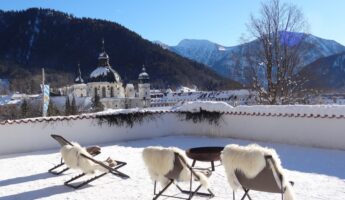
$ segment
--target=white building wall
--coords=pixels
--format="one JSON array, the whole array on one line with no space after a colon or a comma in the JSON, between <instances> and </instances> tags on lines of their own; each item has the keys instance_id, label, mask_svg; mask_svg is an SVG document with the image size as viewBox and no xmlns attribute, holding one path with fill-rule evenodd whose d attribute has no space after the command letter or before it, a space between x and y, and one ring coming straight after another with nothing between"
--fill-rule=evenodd
<instances>
[{"instance_id":1,"label":"white building wall","mask_svg":"<svg viewBox=\"0 0 345 200\"><path fill-rule=\"evenodd\" d=\"M76 84L71 86L71 91L72 89L71 93L68 93L74 95L76 97L83 97L87 96L87 85L85 84Z\"/></svg>"},{"instance_id":2,"label":"white building wall","mask_svg":"<svg viewBox=\"0 0 345 200\"><path fill-rule=\"evenodd\" d=\"M139 98L142 99L143 102L142 103L143 106L142 107L146 108L151 106L151 100L150 89L150 85L149 83L145 83L143 84L138 84L138 88Z\"/></svg>"},{"instance_id":3,"label":"white building wall","mask_svg":"<svg viewBox=\"0 0 345 200\"><path fill-rule=\"evenodd\" d=\"M140 98L150 99L150 84L146 83L144 84L138 84L139 99Z\"/></svg>"},{"instance_id":4,"label":"white building wall","mask_svg":"<svg viewBox=\"0 0 345 200\"><path fill-rule=\"evenodd\" d=\"M134 84L127 84L126 89L125 95L126 93L125 97L130 98L134 98L135 96L135 89L133 85Z\"/></svg>"},{"instance_id":5,"label":"white building wall","mask_svg":"<svg viewBox=\"0 0 345 200\"><path fill-rule=\"evenodd\" d=\"M124 98L116 98L118 99L110 98L104 98L100 99L100 102L104 105L104 109L121 109L126 108L125 106L125 102L126 102Z\"/></svg>"},{"instance_id":6,"label":"white building wall","mask_svg":"<svg viewBox=\"0 0 345 200\"><path fill-rule=\"evenodd\" d=\"M97 92L100 97L100 98L104 98L102 91L104 87L106 95L105 98L110 98L111 96L111 88L113 88L114 96L114 98L122 98L125 96L124 91L122 84L123 83L117 83L99 82L92 82L87 84L87 89L88 93L87 95L93 98L95 95L95 88L97 88Z\"/></svg>"}]
</instances>

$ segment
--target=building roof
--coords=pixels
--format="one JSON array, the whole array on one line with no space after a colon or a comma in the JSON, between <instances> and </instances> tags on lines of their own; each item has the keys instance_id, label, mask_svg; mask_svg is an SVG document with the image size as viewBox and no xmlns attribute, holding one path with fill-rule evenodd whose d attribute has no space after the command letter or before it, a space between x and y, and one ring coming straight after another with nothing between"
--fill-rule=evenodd
<instances>
[{"instance_id":1,"label":"building roof","mask_svg":"<svg viewBox=\"0 0 345 200\"><path fill-rule=\"evenodd\" d=\"M98 60L98 65L96 69L90 74L90 77L89 82L114 82L118 83L121 82L121 78L119 74L113 69L112 68L109 63L109 55L105 52L104 45L104 41L103 39L102 44L103 44L102 51L99 55Z\"/></svg>"},{"instance_id":2,"label":"building roof","mask_svg":"<svg viewBox=\"0 0 345 200\"><path fill-rule=\"evenodd\" d=\"M78 73L74 81L74 83L79 84L84 83L84 81L82 77L80 68L80 64L78 64Z\"/></svg>"},{"instance_id":3,"label":"building roof","mask_svg":"<svg viewBox=\"0 0 345 200\"><path fill-rule=\"evenodd\" d=\"M113 69L112 70L111 66L98 66L90 75L90 82L117 82L117 83L121 82L121 78L119 74Z\"/></svg>"},{"instance_id":4,"label":"building roof","mask_svg":"<svg viewBox=\"0 0 345 200\"><path fill-rule=\"evenodd\" d=\"M148 80L149 78L149 76L147 72L146 71L145 65L144 67L143 65L142 71L139 75L138 79L140 80L144 80L144 79Z\"/></svg>"}]
</instances>

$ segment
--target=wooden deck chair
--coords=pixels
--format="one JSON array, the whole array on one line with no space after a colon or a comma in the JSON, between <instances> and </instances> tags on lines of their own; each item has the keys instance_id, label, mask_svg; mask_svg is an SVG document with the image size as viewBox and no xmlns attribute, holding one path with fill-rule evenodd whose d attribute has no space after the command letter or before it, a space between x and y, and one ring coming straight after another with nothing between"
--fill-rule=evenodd
<instances>
[{"instance_id":1,"label":"wooden deck chair","mask_svg":"<svg viewBox=\"0 0 345 200\"><path fill-rule=\"evenodd\" d=\"M237 145L228 145L222 153L222 160L230 185L234 188L233 199L235 200L235 189L237 188L237 184L244 190L244 194L240 200L244 200L247 196L248 200L252 200L249 194L250 190L273 193L277 193L281 194L281 200L293 200L294 198L292 187L294 183L286 181L280 162L279 157L273 149L264 148L256 145L250 145L246 147L241 147ZM245 161L241 161L241 159L246 159Z\"/></svg>"},{"instance_id":2,"label":"wooden deck chair","mask_svg":"<svg viewBox=\"0 0 345 200\"><path fill-rule=\"evenodd\" d=\"M55 175L59 175L68 170L69 170L68 166L60 170L58 169L65 165L62 158L61 157L60 163L56 165L47 171ZM51 137L55 139L61 146L61 147L68 144L73 146L74 145L63 137L59 135L56 135L52 134ZM93 147L88 147L86 148L87 152L93 156L95 156L101 153L101 150L99 146L91 146Z\"/></svg>"},{"instance_id":3,"label":"wooden deck chair","mask_svg":"<svg viewBox=\"0 0 345 200\"><path fill-rule=\"evenodd\" d=\"M202 173L197 171L193 168L189 166L184 155L182 150L175 148L149 147L144 149L143 154L143 158L145 163L147 167L152 180L154 181L154 195L153 200L157 199L161 196L183 199L191 199L195 195L204 196L210 198L214 197L213 193L208 187L208 181L206 176ZM189 195L185 198L179 197L164 194L167 190L173 183L181 193ZM180 181L189 181L189 190L184 190L175 182ZM200 184L193 191L193 181L200 181ZM157 194L157 182L161 182L162 188ZM203 185L207 189L207 193L199 192L199 191ZM209 176L212 172L208 170Z\"/></svg>"},{"instance_id":4,"label":"wooden deck chair","mask_svg":"<svg viewBox=\"0 0 345 200\"><path fill-rule=\"evenodd\" d=\"M129 178L129 176L117 170L128 163L120 161L114 160L109 158L103 162L96 160L92 156L86 149L81 147L78 143L72 143L66 144L62 146L61 151L62 157L64 162L68 168L77 169L82 171L82 173L70 179L63 183L67 186L72 188L77 189L105 175L109 173L124 179ZM94 174L94 177L77 184L73 183L88 174ZM64 139L62 142L65 143ZM102 173L98 173L98 171Z\"/></svg>"}]
</instances>

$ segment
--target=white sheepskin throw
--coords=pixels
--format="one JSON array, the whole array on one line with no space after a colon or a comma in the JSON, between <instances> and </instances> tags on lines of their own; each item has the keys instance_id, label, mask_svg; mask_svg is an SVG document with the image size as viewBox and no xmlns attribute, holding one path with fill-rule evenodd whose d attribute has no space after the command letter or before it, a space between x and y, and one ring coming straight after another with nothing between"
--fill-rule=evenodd
<instances>
[{"instance_id":1,"label":"white sheepskin throw","mask_svg":"<svg viewBox=\"0 0 345 200\"><path fill-rule=\"evenodd\" d=\"M284 194L284 200L293 200L295 199L293 190L290 183L286 180L282 166L278 155L274 149L265 148L255 144L253 144L246 146L241 146L234 144L232 144L225 147L221 154L221 158L223 166L224 166L228 181L231 187L235 190L242 187L241 186L236 177L235 172L236 170L240 170L246 177L250 179L255 177L265 168L266 164L265 156L268 155L272 156L273 160L274 160L277 167L279 173L283 174L283 187L286 187L286 190ZM278 184L280 187L280 182L277 177Z\"/></svg>"},{"instance_id":2,"label":"white sheepskin throw","mask_svg":"<svg viewBox=\"0 0 345 200\"><path fill-rule=\"evenodd\" d=\"M183 150L173 147L166 148L160 147L148 147L143 150L143 160L146 165L150 175L151 179L160 183L164 187L169 183L169 179L164 176L169 173L174 168L175 154L173 153L177 153L181 156L185 163L189 163L186 161L188 160ZM188 167L183 164L183 168L176 181L189 181L191 173ZM200 182L204 188L208 189L208 180L206 176L200 172L196 172L197 178Z\"/></svg>"},{"instance_id":3,"label":"white sheepskin throw","mask_svg":"<svg viewBox=\"0 0 345 200\"><path fill-rule=\"evenodd\" d=\"M93 156L89 154L86 149L82 147L77 143L72 142L73 146L71 145L64 145L61 149L60 151L63 159L65 163L69 168L74 169L78 169L85 173L86 174L92 174L97 170L101 171L102 172L109 172L109 170L101 166L82 156L80 155L83 154L89 157Z\"/></svg>"}]
</instances>

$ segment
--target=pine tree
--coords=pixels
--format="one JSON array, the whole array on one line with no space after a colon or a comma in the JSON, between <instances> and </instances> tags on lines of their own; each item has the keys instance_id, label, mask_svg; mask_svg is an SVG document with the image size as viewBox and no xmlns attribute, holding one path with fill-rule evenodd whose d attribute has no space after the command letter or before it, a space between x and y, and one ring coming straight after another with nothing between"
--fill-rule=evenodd
<instances>
[{"instance_id":1,"label":"pine tree","mask_svg":"<svg viewBox=\"0 0 345 200\"><path fill-rule=\"evenodd\" d=\"M104 106L103 105L100 101L100 96L99 98L98 94L95 94L95 95L92 105L92 111L97 112L102 111L104 110Z\"/></svg>"},{"instance_id":2,"label":"pine tree","mask_svg":"<svg viewBox=\"0 0 345 200\"><path fill-rule=\"evenodd\" d=\"M24 99L22 103L20 108L21 112L21 116L22 118L26 118L28 116L28 112L29 108L28 103L26 99Z\"/></svg>"},{"instance_id":3,"label":"pine tree","mask_svg":"<svg viewBox=\"0 0 345 200\"><path fill-rule=\"evenodd\" d=\"M71 115L71 107L69 97L67 94L66 98L65 107L65 114L66 116Z\"/></svg>"},{"instance_id":4,"label":"pine tree","mask_svg":"<svg viewBox=\"0 0 345 200\"><path fill-rule=\"evenodd\" d=\"M71 113L72 115L76 115L78 111L76 104L76 101L74 95L73 96L71 107Z\"/></svg>"}]
</instances>

